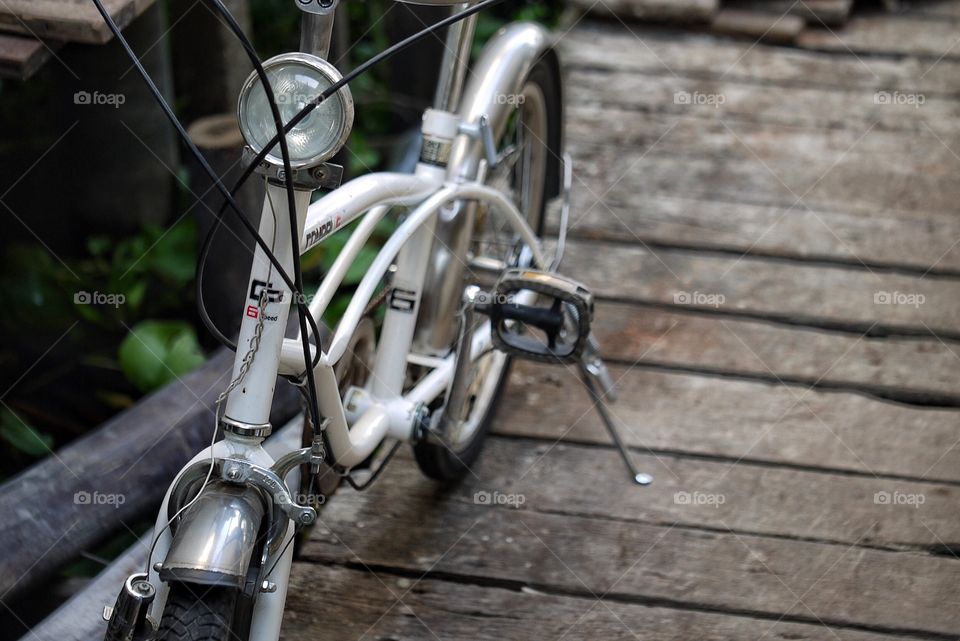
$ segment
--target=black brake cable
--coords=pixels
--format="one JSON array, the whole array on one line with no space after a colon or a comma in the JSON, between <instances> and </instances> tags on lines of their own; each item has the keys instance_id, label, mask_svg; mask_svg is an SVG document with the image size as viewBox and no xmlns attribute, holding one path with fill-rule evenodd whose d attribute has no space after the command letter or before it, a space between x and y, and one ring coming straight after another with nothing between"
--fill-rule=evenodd
<instances>
[{"instance_id":1,"label":"black brake cable","mask_svg":"<svg viewBox=\"0 0 960 641\"><path fill-rule=\"evenodd\" d=\"M507 0L484 0L477 4L437 22L406 38L377 54L355 68L325 90L293 117L283 128L286 134L320 104L361 75L376 65L404 50L421 39L485 9ZM217 213L214 225L208 232L200 252L197 279L197 296L198 310L203 323L219 342L235 352L236 344L219 330L209 315L203 302L202 279L213 238L221 224L229 203L225 201ZM277 143L280 137L278 132L255 156L232 187L230 193L235 196L265 158L268 153ZM314 325L313 330L319 342L319 332ZM319 360L319 351L314 361L314 366Z\"/></svg>"},{"instance_id":2,"label":"black brake cable","mask_svg":"<svg viewBox=\"0 0 960 641\"><path fill-rule=\"evenodd\" d=\"M319 409L314 374L315 361L312 364L310 334L307 330L307 315L313 316L303 307L304 295L300 254L298 215L292 179L294 174L291 166L286 135L279 135L283 130L283 123L273 90L261 61L251 42L233 16L221 0L209 0L227 24L243 47L263 86L271 111L279 143L286 179L285 188L288 204L288 216L290 228L295 288L292 294L298 298L296 308L298 315L304 361L304 370L310 402L309 407L313 426L320 425ZM317 356L320 356L320 334L318 330L314 335L317 342Z\"/></svg>"},{"instance_id":3,"label":"black brake cable","mask_svg":"<svg viewBox=\"0 0 960 641\"><path fill-rule=\"evenodd\" d=\"M152 94L155 101L160 107L191 154L214 184L225 200L222 210L231 209L246 229L254 238L285 283L292 290L296 289L295 284L266 243L244 214L235 200L232 193L228 191L214 171L189 137L184 128L134 53L110 15L104 8L101 0L92 0L101 16L114 36L118 41ZM310 315L310 321L319 336L319 331ZM276 137L272 145L276 144Z\"/></svg>"},{"instance_id":4,"label":"black brake cable","mask_svg":"<svg viewBox=\"0 0 960 641\"><path fill-rule=\"evenodd\" d=\"M311 313L306 313L302 285L302 275L299 262L299 239L296 232L296 211L292 196L292 185L288 184L288 204L292 217L295 279L291 279L258 232L243 213L234 197L271 150L279 143L287 176L291 175L285 135L281 136L279 122L275 122L278 132L263 148L248 165L229 192L195 145L146 71L100 0L92 0L113 35L121 45L163 112L193 156L224 198L224 202L217 214L215 222L205 240L198 269L198 304L203 322L216 338L235 350L235 344L222 334L209 317L202 301L202 273L213 235L222 222L225 211L229 207L256 241L285 283L296 295L304 347L305 365L309 360L309 337L305 324L309 323L318 342L321 334ZM282 127L284 135L288 133L318 106L353 80L373 67L435 32L505 0L485 0L429 26L370 58L322 92ZM279 114L267 77L249 41L239 28L229 11L221 12L246 49L264 85L276 121ZM315 367L321 355L319 346L312 362ZM304 367L309 380L313 378L312 367ZM213 0L220 9L223 4Z\"/></svg>"}]
</instances>

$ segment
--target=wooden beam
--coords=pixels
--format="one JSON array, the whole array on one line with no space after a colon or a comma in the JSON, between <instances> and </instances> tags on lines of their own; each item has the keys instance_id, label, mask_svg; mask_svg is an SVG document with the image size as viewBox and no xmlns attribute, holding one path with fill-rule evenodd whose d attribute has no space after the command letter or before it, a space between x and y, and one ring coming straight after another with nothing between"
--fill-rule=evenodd
<instances>
[{"instance_id":1,"label":"wooden beam","mask_svg":"<svg viewBox=\"0 0 960 641\"><path fill-rule=\"evenodd\" d=\"M856 333L821 331L764 321L685 311L683 305L659 308L600 302L597 307L593 326L607 357L626 364L638 363L742 376L770 382L787 381L801 386L807 385L867 393L898 401L955 406L960 405L960 391L955 383L960 377L960 345L943 343L935 337L924 338L884 337L866 338Z\"/></svg>"},{"instance_id":2,"label":"wooden beam","mask_svg":"<svg viewBox=\"0 0 960 641\"><path fill-rule=\"evenodd\" d=\"M6 0L0 4L0 30L9 31L50 39L93 44L101 44L110 40L112 35L92 2L88 0ZM103 0L104 7L122 30L152 4L154 0Z\"/></svg>"},{"instance_id":3,"label":"wooden beam","mask_svg":"<svg viewBox=\"0 0 960 641\"><path fill-rule=\"evenodd\" d=\"M571 3L573 7L603 16L614 16L629 20L638 20L656 22L697 23L709 22L718 9L719 0L606 0L602 2L592 2L588 0L573 0Z\"/></svg>"},{"instance_id":4,"label":"wooden beam","mask_svg":"<svg viewBox=\"0 0 960 641\"><path fill-rule=\"evenodd\" d=\"M29 78L51 57L51 52L47 45L36 39L4 34L0 34L0 77L12 78L22 80Z\"/></svg>"},{"instance_id":5,"label":"wooden beam","mask_svg":"<svg viewBox=\"0 0 960 641\"><path fill-rule=\"evenodd\" d=\"M731 9L724 9L715 14L710 25L710 30L721 35L749 38L753 40L778 44L792 44L805 26L805 21L798 16L786 14L778 15L745 10Z\"/></svg>"},{"instance_id":6,"label":"wooden beam","mask_svg":"<svg viewBox=\"0 0 960 641\"><path fill-rule=\"evenodd\" d=\"M960 626L960 612L943 606L943 594L960 580L960 565L942 557L875 549L864 546L907 537L930 544L954 540L959 531L951 507L960 497L958 488L809 473L661 457L641 456L639 461L655 473L654 485L644 488L630 485L615 451L566 445L548 450L549 442L492 439L481 461L461 485L442 493L413 468L398 461L381 482L365 494L343 493L326 506L321 525L303 549L304 560L392 569L417 578L425 571L473 582L508 584L590 596L609 593L619 599L705 610L751 613L768 618L914 635L949 635ZM875 492L895 490L904 493L923 492L927 502L920 507L874 503ZM524 498L520 509L478 499L479 492ZM827 529L846 530L841 544L810 540ZM773 533L774 521L782 525L777 538L744 532L743 525ZM716 499L710 504L685 502L682 492Z\"/></svg>"},{"instance_id":7,"label":"wooden beam","mask_svg":"<svg viewBox=\"0 0 960 641\"><path fill-rule=\"evenodd\" d=\"M671 249L651 249L635 245L574 241L568 243L563 265L565 272L574 274L602 297L664 305L682 305L684 309L754 316L763 319L877 335L895 333L960 340L956 321L960 316L960 280L889 273L880 274L861 269L707 254Z\"/></svg>"},{"instance_id":8,"label":"wooden beam","mask_svg":"<svg viewBox=\"0 0 960 641\"><path fill-rule=\"evenodd\" d=\"M559 42L565 66L570 69L616 70L669 77L679 81L685 79L741 81L763 86L832 88L846 92L859 89L876 91L898 89L922 92L929 98L935 94L949 98L960 93L960 62L943 59L936 65L914 58L878 57L863 59L826 52L787 48L759 47L751 43L701 34L680 37L652 26L631 25L632 34L616 22L582 21ZM757 95L769 97L770 91L757 90Z\"/></svg>"},{"instance_id":9,"label":"wooden beam","mask_svg":"<svg viewBox=\"0 0 960 641\"><path fill-rule=\"evenodd\" d=\"M801 47L842 54L895 54L925 57L931 66L941 59L960 60L960 53L955 46L957 35L956 23L952 20L934 20L887 14L854 16L844 28L835 32L823 29L809 29L798 37L797 44Z\"/></svg>"},{"instance_id":10,"label":"wooden beam","mask_svg":"<svg viewBox=\"0 0 960 641\"><path fill-rule=\"evenodd\" d=\"M954 446L960 436L960 414L957 410L914 407L880 401L855 393L787 387L771 383L639 367L610 366L621 399L611 407L628 443L642 452L646 448L659 451L842 472L960 483L960 448ZM564 440L609 445L610 439L579 381L568 371L523 363L516 365L495 426L496 433L546 439L551 442L563 435ZM601 338L603 345L617 345Z\"/></svg>"},{"instance_id":11,"label":"wooden beam","mask_svg":"<svg viewBox=\"0 0 960 641\"><path fill-rule=\"evenodd\" d=\"M482 586L454 579L405 577L310 563L294 564L282 634L290 641L338 641L344 639L410 639L441 638L447 641L528 641L533 638L620 641L655 639L659 641L738 641L763 638L811 641L826 636L835 641L893 641L893 637L871 632L823 627L820 623L797 623L689 609L673 609L660 603L627 603L617 595L606 595L602 603L590 596L549 593L541 586L512 583Z\"/></svg>"}]
</instances>

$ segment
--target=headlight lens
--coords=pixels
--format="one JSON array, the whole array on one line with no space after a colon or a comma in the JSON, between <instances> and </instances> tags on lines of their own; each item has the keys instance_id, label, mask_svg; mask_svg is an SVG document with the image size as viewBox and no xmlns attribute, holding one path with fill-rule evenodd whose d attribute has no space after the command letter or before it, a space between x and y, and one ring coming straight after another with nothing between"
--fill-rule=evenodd
<instances>
[{"instance_id":1,"label":"headlight lens","mask_svg":"<svg viewBox=\"0 0 960 641\"><path fill-rule=\"evenodd\" d=\"M353 119L353 105L348 86L344 87L314 110L286 135L292 167L296 168L317 164L332 157L344 144L351 128ZM282 121L286 123L304 108L307 104L341 77L334 67L322 59L303 53L278 55L264 63L264 69L272 87ZM258 154L277 133L266 92L255 71L247 80L241 92L239 107L239 124L246 142ZM265 156L268 161L277 165L283 164L279 143Z\"/></svg>"}]
</instances>

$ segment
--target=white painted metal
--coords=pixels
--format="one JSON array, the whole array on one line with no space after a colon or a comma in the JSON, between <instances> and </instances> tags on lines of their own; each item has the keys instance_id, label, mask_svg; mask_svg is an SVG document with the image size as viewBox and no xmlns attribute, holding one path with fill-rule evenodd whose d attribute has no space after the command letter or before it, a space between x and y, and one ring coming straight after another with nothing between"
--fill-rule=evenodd
<instances>
[{"instance_id":1,"label":"white painted metal","mask_svg":"<svg viewBox=\"0 0 960 641\"><path fill-rule=\"evenodd\" d=\"M258 323L262 314L263 329L256 355L246 371L242 383L229 394L224 417L248 424L261 425L269 422L269 416L277 375L277 367L289 312L292 292L283 282L259 245L255 252L247 289L248 297L245 302L231 381L236 379L244 366L244 359L256 335ZM268 184L259 229L261 235L287 273L293 273L293 256L291 244L287 195L283 187ZM295 198L297 208L298 229L302 229L310 196L310 192L296 191ZM258 298L263 287L267 289L268 299L262 310L258 307Z\"/></svg>"}]
</instances>

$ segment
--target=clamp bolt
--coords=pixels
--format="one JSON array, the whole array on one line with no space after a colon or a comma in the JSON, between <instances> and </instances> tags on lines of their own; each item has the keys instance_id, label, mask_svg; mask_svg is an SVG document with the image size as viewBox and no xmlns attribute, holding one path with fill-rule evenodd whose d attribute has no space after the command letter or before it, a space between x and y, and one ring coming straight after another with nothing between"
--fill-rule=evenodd
<instances>
[{"instance_id":1,"label":"clamp bolt","mask_svg":"<svg viewBox=\"0 0 960 641\"><path fill-rule=\"evenodd\" d=\"M271 581L265 580L261 584L260 591L266 593L272 593L276 592L277 588L277 584Z\"/></svg>"}]
</instances>

